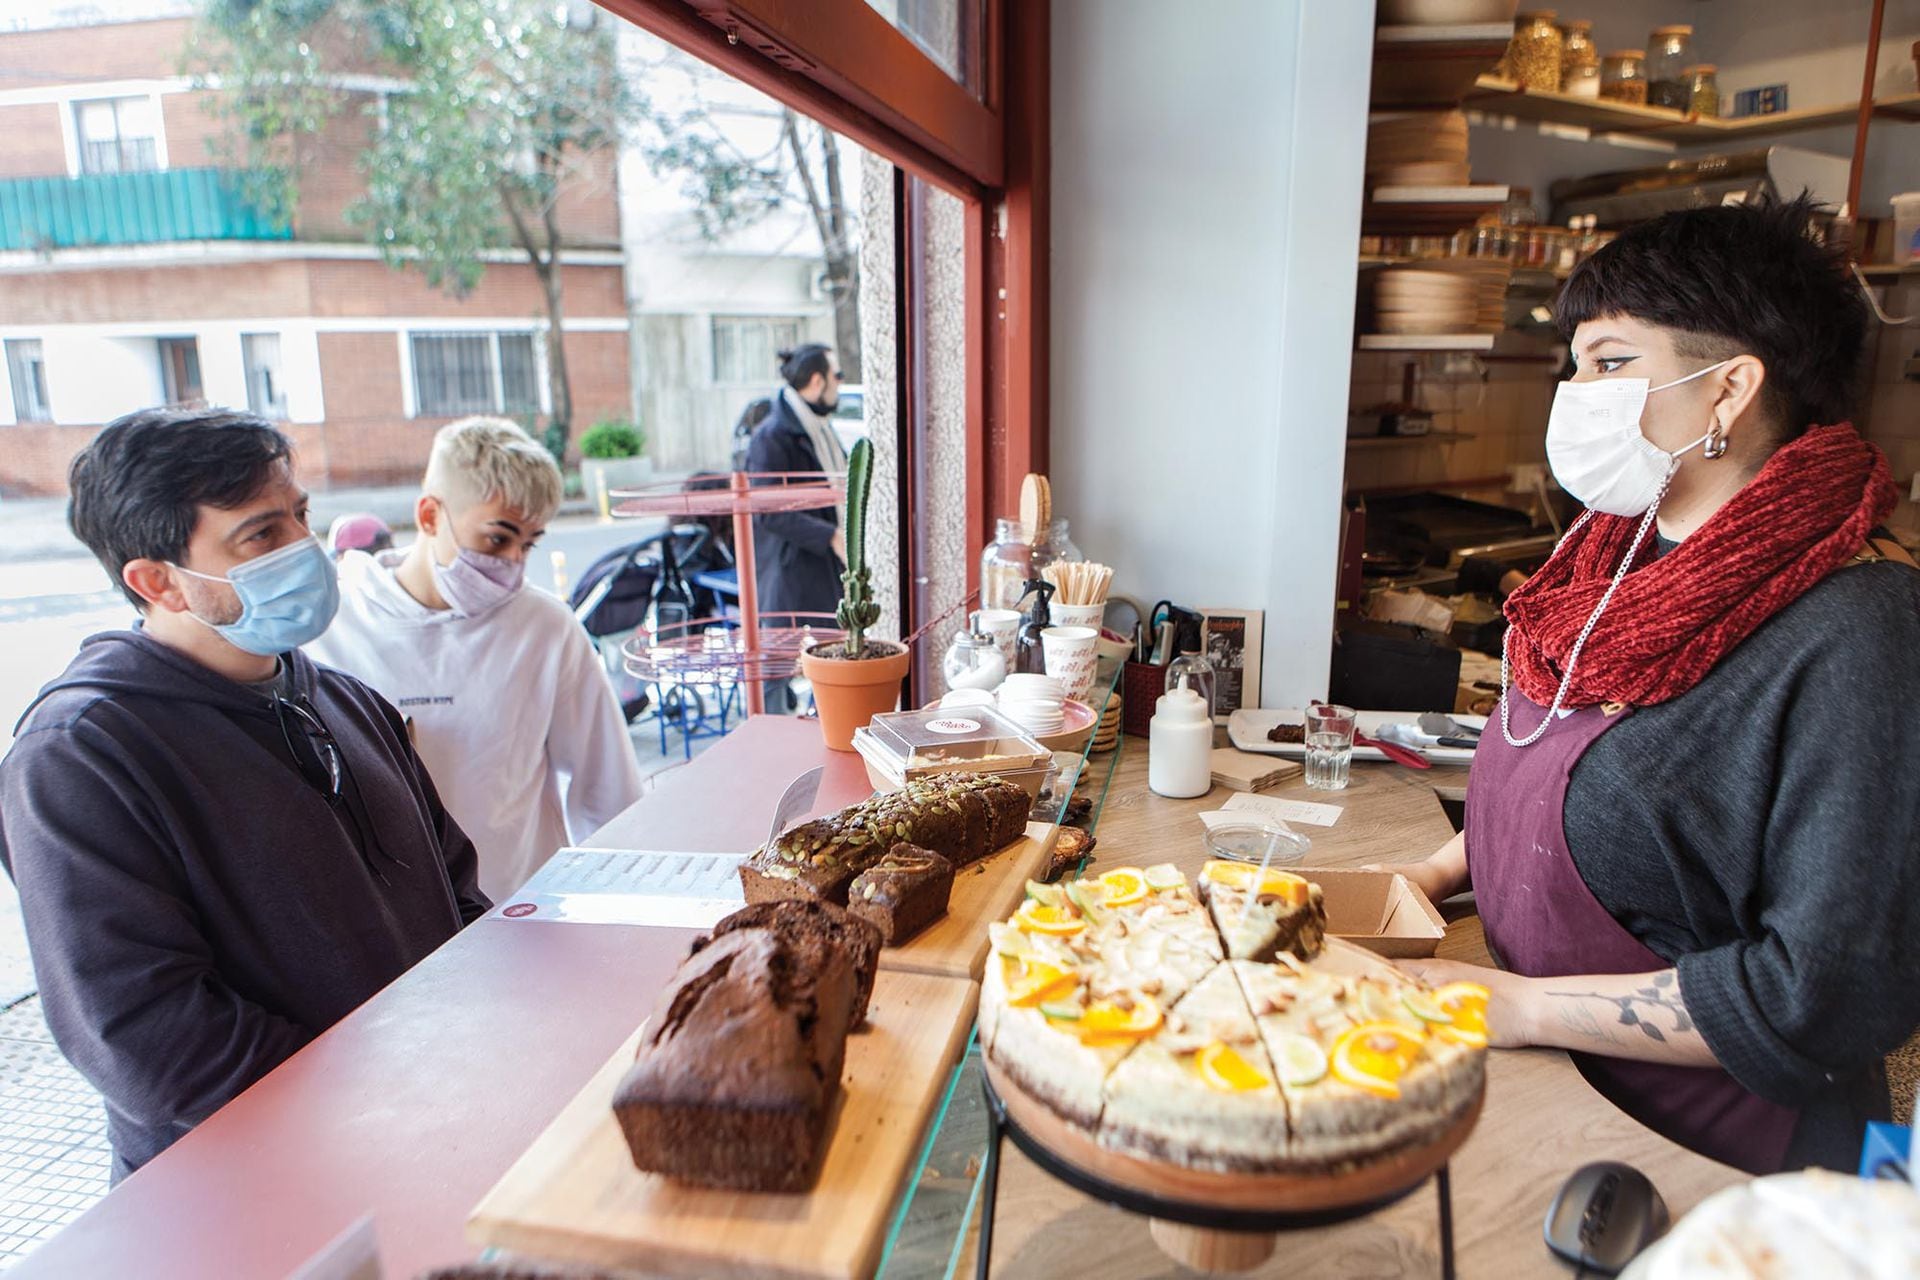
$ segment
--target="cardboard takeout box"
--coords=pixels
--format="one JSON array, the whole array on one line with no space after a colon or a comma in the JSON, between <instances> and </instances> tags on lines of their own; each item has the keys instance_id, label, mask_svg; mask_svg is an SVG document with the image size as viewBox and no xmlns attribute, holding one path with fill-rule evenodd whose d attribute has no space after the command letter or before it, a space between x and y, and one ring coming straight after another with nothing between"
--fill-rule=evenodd
<instances>
[{"instance_id":1,"label":"cardboard takeout box","mask_svg":"<svg viewBox=\"0 0 1920 1280\"><path fill-rule=\"evenodd\" d=\"M1418 887L1400 873L1331 868L1294 867L1286 869L1322 886L1329 934L1354 943L1389 958L1420 958L1433 956L1445 931L1444 919Z\"/></svg>"}]
</instances>

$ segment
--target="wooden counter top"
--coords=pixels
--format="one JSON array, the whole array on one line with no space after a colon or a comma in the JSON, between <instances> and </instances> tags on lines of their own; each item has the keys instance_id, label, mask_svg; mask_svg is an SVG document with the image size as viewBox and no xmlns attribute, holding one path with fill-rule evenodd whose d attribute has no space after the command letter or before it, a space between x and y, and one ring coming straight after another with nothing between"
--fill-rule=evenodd
<instances>
[{"instance_id":1,"label":"wooden counter top","mask_svg":"<svg viewBox=\"0 0 1920 1280\"><path fill-rule=\"evenodd\" d=\"M1587 1085L1565 1053L1555 1050L1492 1051L1487 1098L1480 1125L1452 1161L1456 1259L1462 1277L1562 1276L1568 1273L1546 1252L1541 1233L1545 1211L1559 1185L1579 1164L1598 1159L1622 1160L1647 1173L1677 1218L1703 1198L1746 1175L1664 1140L1618 1110ZM1096 1202L1048 1177L1008 1143L1002 1155L992 1274L996 1277L1164 1277L1176 1269L1149 1237L1147 1220ZM1356 763L1346 792L1312 792L1298 782L1265 794L1342 805L1347 811L1332 828L1296 826L1313 841L1308 864L1338 866L1418 860L1454 834L1433 791L1435 784L1464 785L1464 770L1418 772L1395 765ZM1284 1235L1275 1258L1249 1275L1278 1277L1439 1276L1436 1195L1429 1185L1375 1217L1340 1226ZM1145 742L1128 738L1097 828L1096 869L1170 860L1192 875L1206 858L1197 811L1219 807L1232 792L1218 787L1201 800L1168 800L1147 790ZM1446 958L1488 963L1477 916L1455 919L1439 953ZM958 1274L972 1275L971 1241Z\"/></svg>"},{"instance_id":2,"label":"wooden counter top","mask_svg":"<svg viewBox=\"0 0 1920 1280\"><path fill-rule=\"evenodd\" d=\"M463 1227L474 1206L642 1020L691 938L690 931L487 919L463 932L139 1172L14 1270L19 1277L138 1276L150 1280L285 1276L366 1213L374 1216L387 1276L405 1280L427 1267L474 1256ZM1678 1214L1741 1175L1659 1139L1594 1094L1560 1052L1495 1053L1485 1117L1453 1165L1458 1252L1462 1276L1556 1275L1540 1240L1540 1219L1553 1190L1574 1165L1589 1159L1620 1158L1644 1169ZM826 761L819 811L868 794L858 758L824 752L812 723L757 717L690 765L674 771L595 840L602 845L744 851L760 843L781 789L797 772ZM1146 1221L1093 1202L1044 1176L1009 1147L1000 1180L996 1276L1166 1275L1172 1268L1148 1239ZM1311 829L1314 863L1341 865L1422 857L1451 834L1427 778L1385 765L1355 765L1353 786L1344 794L1276 792L1349 806L1333 829ZM1424 1190L1374 1220L1290 1237L1264 1275L1437 1275L1432 1191ZM1205 801L1167 801L1146 791L1144 742L1128 738L1098 830L1101 863L1172 860L1195 870L1203 856L1196 811L1225 801L1221 788ZM1443 955L1485 956L1471 918L1451 931Z\"/></svg>"}]
</instances>

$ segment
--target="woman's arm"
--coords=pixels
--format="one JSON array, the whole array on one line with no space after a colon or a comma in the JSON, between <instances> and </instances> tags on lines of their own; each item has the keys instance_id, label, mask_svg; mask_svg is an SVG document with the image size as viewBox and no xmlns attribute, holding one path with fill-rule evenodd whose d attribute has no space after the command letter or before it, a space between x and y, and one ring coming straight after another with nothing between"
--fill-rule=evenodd
<instances>
[{"instance_id":1,"label":"woman's arm","mask_svg":"<svg viewBox=\"0 0 1920 1280\"><path fill-rule=\"evenodd\" d=\"M1423 861L1410 864L1370 864L1360 869L1397 872L1405 876L1419 887L1431 902L1437 903L1464 890L1469 884L1464 832L1460 832Z\"/></svg>"},{"instance_id":2,"label":"woman's arm","mask_svg":"<svg viewBox=\"0 0 1920 1280\"><path fill-rule=\"evenodd\" d=\"M1611 1057L1677 1065L1711 1067L1720 1065L1687 1012L1675 969L1628 975L1580 975L1552 978L1529 978L1494 969L1442 960L1405 960L1400 965L1433 986L1465 979L1489 987L1488 1028L1491 1045L1506 1048L1544 1046Z\"/></svg>"}]
</instances>

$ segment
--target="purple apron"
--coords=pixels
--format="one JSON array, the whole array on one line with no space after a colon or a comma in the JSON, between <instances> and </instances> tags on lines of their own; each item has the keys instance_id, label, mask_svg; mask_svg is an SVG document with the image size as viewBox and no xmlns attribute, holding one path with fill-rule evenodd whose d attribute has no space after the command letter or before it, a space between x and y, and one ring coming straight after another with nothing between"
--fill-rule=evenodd
<instances>
[{"instance_id":1,"label":"purple apron","mask_svg":"<svg viewBox=\"0 0 1920 1280\"><path fill-rule=\"evenodd\" d=\"M1476 752L1466 803L1465 827L1470 875L1490 949L1505 969L1531 977L1655 972L1672 967L1616 921L1591 893L1570 856L1563 827L1563 808L1572 770L1589 746L1624 717L1625 709L1586 707L1558 721L1533 745L1518 749L1506 743L1494 716ZM1575 1058L1589 1081L1629 1114L1662 1135L1756 1175L1780 1170L1800 1113L1753 1095L1722 1069L1658 1064L1581 1054ZM1510 688L1512 730L1523 738L1542 722L1544 709Z\"/></svg>"}]
</instances>

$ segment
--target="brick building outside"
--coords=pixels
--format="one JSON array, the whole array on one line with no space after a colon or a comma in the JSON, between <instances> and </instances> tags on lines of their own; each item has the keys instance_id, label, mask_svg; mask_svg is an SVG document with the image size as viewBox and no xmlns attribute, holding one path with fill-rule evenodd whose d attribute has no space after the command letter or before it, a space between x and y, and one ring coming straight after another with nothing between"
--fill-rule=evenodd
<instances>
[{"instance_id":1,"label":"brick building outside","mask_svg":"<svg viewBox=\"0 0 1920 1280\"><path fill-rule=\"evenodd\" d=\"M250 206L210 145L225 126L182 70L190 17L0 31L0 341L7 369L0 381L0 495L60 495L68 462L101 424L124 412L159 403L196 401L249 408L282 422L296 442L303 481L317 487L406 482L418 477L434 430L454 417L483 410L539 420L547 406L544 302L534 271L511 249L491 256L482 281L463 298L432 288L417 271L390 269L343 213L361 189L355 165L375 117L350 111L329 127L301 172L298 211L291 227L273 227ZM594 158L561 194L566 336L577 432L600 417L631 417L629 329L614 154ZM369 105L398 86L370 74L342 84Z\"/></svg>"}]
</instances>

